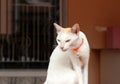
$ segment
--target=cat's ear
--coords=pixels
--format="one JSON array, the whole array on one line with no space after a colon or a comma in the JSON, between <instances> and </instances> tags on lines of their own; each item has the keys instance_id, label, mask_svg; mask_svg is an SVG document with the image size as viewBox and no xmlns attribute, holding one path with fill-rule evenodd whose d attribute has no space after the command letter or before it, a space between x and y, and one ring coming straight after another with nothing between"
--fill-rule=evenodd
<instances>
[{"instance_id":1,"label":"cat's ear","mask_svg":"<svg viewBox=\"0 0 120 84\"><path fill-rule=\"evenodd\" d=\"M53 23L53 24L56 29L56 30L58 34L61 30L63 28L59 25L55 23Z\"/></svg>"},{"instance_id":2,"label":"cat's ear","mask_svg":"<svg viewBox=\"0 0 120 84\"><path fill-rule=\"evenodd\" d=\"M80 30L79 23L78 25L77 23L73 25L72 28L72 33L78 34Z\"/></svg>"}]
</instances>

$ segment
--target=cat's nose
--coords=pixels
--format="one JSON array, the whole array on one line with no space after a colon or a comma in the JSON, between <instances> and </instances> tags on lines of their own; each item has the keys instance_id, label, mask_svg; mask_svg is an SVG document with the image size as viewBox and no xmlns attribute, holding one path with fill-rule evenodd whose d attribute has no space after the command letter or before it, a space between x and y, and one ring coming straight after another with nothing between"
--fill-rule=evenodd
<instances>
[{"instance_id":1,"label":"cat's nose","mask_svg":"<svg viewBox=\"0 0 120 84\"><path fill-rule=\"evenodd\" d=\"M64 50L64 52L68 50L63 47L60 47L63 52Z\"/></svg>"},{"instance_id":2,"label":"cat's nose","mask_svg":"<svg viewBox=\"0 0 120 84\"><path fill-rule=\"evenodd\" d=\"M63 46L59 47L63 50L65 48Z\"/></svg>"}]
</instances>

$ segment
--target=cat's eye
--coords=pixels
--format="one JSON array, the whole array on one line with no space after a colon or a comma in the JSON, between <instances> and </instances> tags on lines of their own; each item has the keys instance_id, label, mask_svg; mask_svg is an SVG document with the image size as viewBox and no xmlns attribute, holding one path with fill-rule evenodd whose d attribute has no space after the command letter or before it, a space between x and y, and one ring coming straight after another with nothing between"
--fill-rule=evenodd
<instances>
[{"instance_id":1,"label":"cat's eye","mask_svg":"<svg viewBox=\"0 0 120 84\"><path fill-rule=\"evenodd\" d=\"M71 40L69 39L64 42L69 42Z\"/></svg>"},{"instance_id":2,"label":"cat's eye","mask_svg":"<svg viewBox=\"0 0 120 84\"><path fill-rule=\"evenodd\" d=\"M58 42L61 42L59 41L61 40L57 39Z\"/></svg>"}]
</instances>

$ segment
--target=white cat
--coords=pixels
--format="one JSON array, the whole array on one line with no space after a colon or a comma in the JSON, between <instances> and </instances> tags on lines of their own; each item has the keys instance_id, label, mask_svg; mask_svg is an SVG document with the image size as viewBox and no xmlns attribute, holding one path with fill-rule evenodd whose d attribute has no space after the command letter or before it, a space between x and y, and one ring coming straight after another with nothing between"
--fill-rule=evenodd
<instances>
[{"instance_id":1,"label":"white cat","mask_svg":"<svg viewBox=\"0 0 120 84\"><path fill-rule=\"evenodd\" d=\"M57 31L57 38L56 38L58 45L54 50L52 53L51 58L50 56L50 61L47 73L47 77L45 83L43 84L88 84L88 65L90 53L90 50L88 42L86 37L84 33L80 31L80 28L78 24L74 24L72 28L64 28L55 23L54 24L54 25Z\"/></svg>"}]
</instances>

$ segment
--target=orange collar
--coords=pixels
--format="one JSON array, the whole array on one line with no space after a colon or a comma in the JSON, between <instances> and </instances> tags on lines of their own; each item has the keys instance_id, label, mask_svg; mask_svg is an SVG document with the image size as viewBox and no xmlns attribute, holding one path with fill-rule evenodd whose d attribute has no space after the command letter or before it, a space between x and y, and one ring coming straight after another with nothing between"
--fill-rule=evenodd
<instances>
[{"instance_id":1,"label":"orange collar","mask_svg":"<svg viewBox=\"0 0 120 84\"><path fill-rule=\"evenodd\" d=\"M72 48L70 49L74 52L77 52L80 47L81 47L84 42L84 39L82 37L82 42L81 43L78 47Z\"/></svg>"}]
</instances>

